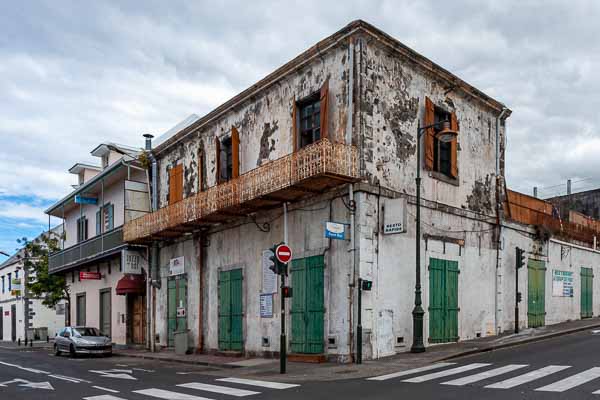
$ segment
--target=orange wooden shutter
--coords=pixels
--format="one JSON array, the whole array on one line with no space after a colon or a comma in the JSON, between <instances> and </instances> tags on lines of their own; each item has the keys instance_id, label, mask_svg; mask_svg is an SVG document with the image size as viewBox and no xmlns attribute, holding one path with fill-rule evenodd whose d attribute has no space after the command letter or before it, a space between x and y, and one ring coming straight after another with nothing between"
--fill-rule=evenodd
<instances>
[{"instance_id":1,"label":"orange wooden shutter","mask_svg":"<svg viewBox=\"0 0 600 400\"><path fill-rule=\"evenodd\" d=\"M329 79L327 79L322 86L320 90L320 138L328 138L328 103Z\"/></svg>"},{"instance_id":2,"label":"orange wooden shutter","mask_svg":"<svg viewBox=\"0 0 600 400\"><path fill-rule=\"evenodd\" d=\"M453 178L458 178L458 170L457 159L458 143L457 136L450 142L451 148L451 174ZM454 112L451 115L450 124L453 131L459 132L459 127L457 118Z\"/></svg>"},{"instance_id":3,"label":"orange wooden shutter","mask_svg":"<svg viewBox=\"0 0 600 400\"><path fill-rule=\"evenodd\" d=\"M239 164L239 146L240 142L238 130L232 125L231 133L232 155L232 178L238 178L240 169Z\"/></svg>"},{"instance_id":4,"label":"orange wooden shutter","mask_svg":"<svg viewBox=\"0 0 600 400\"><path fill-rule=\"evenodd\" d=\"M434 166L434 142L435 132L434 128L430 128L425 131L424 144L425 168L429 170L433 170ZM425 97L425 107L424 126L432 125L435 121L435 108L433 102L427 97Z\"/></svg>"},{"instance_id":5,"label":"orange wooden shutter","mask_svg":"<svg viewBox=\"0 0 600 400\"><path fill-rule=\"evenodd\" d=\"M297 151L298 147L298 135L297 114L297 106L295 96L293 100L292 121L292 136L293 144L292 148L294 152Z\"/></svg>"},{"instance_id":6,"label":"orange wooden shutter","mask_svg":"<svg viewBox=\"0 0 600 400\"><path fill-rule=\"evenodd\" d=\"M172 168L169 172L169 203L173 204L183 199L183 164L178 164Z\"/></svg>"},{"instance_id":7,"label":"orange wooden shutter","mask_svg":"<svg viewBox=\"0 0 600 400\"><path fill-rule=\"evenodd\" d=\"M220 141L218 137L215 137L215 183L217 184L221 183L221 146Z\"/></svg>"}]
</instances>

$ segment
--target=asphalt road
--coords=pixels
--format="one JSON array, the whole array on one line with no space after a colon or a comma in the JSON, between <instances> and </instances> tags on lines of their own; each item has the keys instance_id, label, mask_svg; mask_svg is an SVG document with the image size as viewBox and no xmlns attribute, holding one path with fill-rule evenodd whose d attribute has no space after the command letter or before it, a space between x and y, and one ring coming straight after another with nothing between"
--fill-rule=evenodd
<instances>
[{"instance_id":1,"label":"asphalt road","mask_svg":"<svg viewBox=\"0 0 600 400\"><path fill-rule=\"evenodd\" d=\"M266 380L252 381L235 380L235 373L226 369L218 370L211 368L120 357L104 358L80 358L56 357L45 351L19 352L0 349L0 399L32 399L141 400L164 399L181 400L230 399L247 396L252 399L409 399L575 399L600 398L600 334L594 335L588 331L541 342L449 361L444 364L435 364L416 371L388 371L396 375L329 382L294 382L294 386Z\"/></svg>"}]
</instances>

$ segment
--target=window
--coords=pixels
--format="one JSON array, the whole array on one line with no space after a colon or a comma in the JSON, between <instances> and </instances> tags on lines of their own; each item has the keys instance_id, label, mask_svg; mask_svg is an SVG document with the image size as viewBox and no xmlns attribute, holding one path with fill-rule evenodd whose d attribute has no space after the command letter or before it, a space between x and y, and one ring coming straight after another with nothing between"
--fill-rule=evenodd
<instances>
[{"instance_id":1,"label":"window","mask_svg":"<svg viewBox=\"0 0 600 400\"><path fill-rule=\"evenodd\" d=\"M77 242L81 242L87 240L88 238L88 221L86 217L82 217L77 220Z\"/></svg>"},{"instance_id":2,"label":"window","mask_svg":"<svg viewBox=\"0 0 600 400\"><path fill-rule=\"evenodd\" d=\"M99 209L96 213L96 235L99 235L110 230L114 229L114 205L108 203Z\"/></svg>"},{"instance_id":3,"label":"window","mask_svg":"<svg viewBox=\"0 0 600 400\"><path fill-rule=\"evenodd\" d=\"M169 198L168 200L169 204L173 204L183 199L183 164L179 163L171 168L169 171Z\"/></svg>"},{"instance_id":4,"label":"window","mask_svg":"<svg viewBox=\"0 0 600 400\"><path fill-rule=\"evenodd\" d=\"M1 277L2 283L2 292L4 295L5 291L5 276L3 276Z\"/></svg>"},{"instance_id":5,"label":"window","mask_svg":"<svg viewBox=\"0 0 600 400\"><path fill-rule=\"evenodd\" d=\"M424 152L425 168L436 173L435 177L446 177L454 180L458 178L458 165L457 161L458 155L458 141L456 137L450 143L443 143L437 139L437 134L441 129L441 125L440 128L431 128L426 130L424 137ZM451 128L457 132L459 131L458 122L455 113L446 110L440 107L436 107L430 99L426 96L425 101L425 112L424 125L427 126L447 120L450 122Z\"/></svg>"},{"instance_id":6,"label":"window","mask_svg":"<svg viewBox=\"0 0 600 400\"><path fill-rule=\"evenodd\" d=\"M231 138L225 138L221 143L221 150L220 161L221 159L220 168L220 181L223 182L229 181L232 177L232 171L233 167L232 162L232 142Z\"/></svg>"},{"instance_id":7,"label":"window","mask_svg":"<svg viewBox=\"0 0 600 400\"><path fill-rule=\"evenodd\" d=\"M217 137L216 140L216 156L217 174L216 178L217 184L229 181L230 180L239 176L239 133L236 128L232 126L231 131L231 135L221 140Z\"/></svg>"},{"instance_id":8,"label":"window","mask_svg":"<svg viewBox=\"0 0 600 400\"><path fill-rule=\"evenodd\" d=\"M299 149L317 141L321 138L320 123L320 99L317 93L298 105L300 117L299 122Z\"/></svg>"},{"instance_id":9,"label":"window","mask_svg":"<svg viewBox=\"0 0 600 400\"><path fill-rule=\"evenodd\" d=\"M12 289L12 274L10 273L7 274L8 286L8 291L10 292Z\"/></svg>"},{"instance_id":10,"label":"window","mask_svg":"<svg viewBox=\"0 0 600 400\"><path fill-rule=\"evenodd\" d=\"M15 279L18 279L19 277L19 270L15 270Z\"/></svg>"}]
</instances>

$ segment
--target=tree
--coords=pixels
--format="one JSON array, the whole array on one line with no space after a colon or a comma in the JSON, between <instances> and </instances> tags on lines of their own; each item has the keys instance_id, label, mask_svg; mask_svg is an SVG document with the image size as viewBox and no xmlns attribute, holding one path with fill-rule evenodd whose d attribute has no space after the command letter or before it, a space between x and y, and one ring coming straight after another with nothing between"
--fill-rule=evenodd
<instances>
[{"instance_id":1,"label":"tree","mask_svg":"<svg viewBox=\"0 0 600 400\"><path fill-rule=\"evenodd\" d=\"M49 274L48 265L48 255L59 250L59 244L60 236L51 231L41 235L40 237L32 241L23 238L17 241L24 246L18 257L23 261L24 269L27 275L27 289L32 296L41 299L43 304L48 307L53 308L64 299L69 303L70 295L69 289L64 275L58 274Z\"/></svg>"}]
</instances>

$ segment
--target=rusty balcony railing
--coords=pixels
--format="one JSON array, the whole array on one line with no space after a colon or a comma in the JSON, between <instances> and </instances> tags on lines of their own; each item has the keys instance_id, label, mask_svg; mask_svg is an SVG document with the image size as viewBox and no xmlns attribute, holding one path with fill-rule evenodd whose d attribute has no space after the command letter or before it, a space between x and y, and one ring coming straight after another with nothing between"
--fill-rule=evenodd
<instances>
[{"instance_id":1,"label":"rusty balcony railing","mask_svg":"<svg viewBox=\"0 0 600 400\"><path fill-rule=\"evenodd\" d=\"M225 183L220 184L151 213L126 223L124 227L124 238L126 242L142 241L161 234L168 233L176 235L202 223L219 222L236 215L245 215L258 210L275 206L282 201L291 201L312 192L318 192L348 182L358 181L359 177L357 149L353 146L328 141L324 139L298 151L263 165Z\"/></svg>"}]
</instances>

